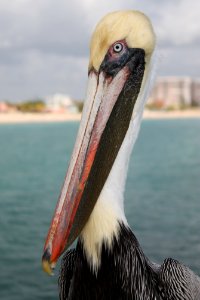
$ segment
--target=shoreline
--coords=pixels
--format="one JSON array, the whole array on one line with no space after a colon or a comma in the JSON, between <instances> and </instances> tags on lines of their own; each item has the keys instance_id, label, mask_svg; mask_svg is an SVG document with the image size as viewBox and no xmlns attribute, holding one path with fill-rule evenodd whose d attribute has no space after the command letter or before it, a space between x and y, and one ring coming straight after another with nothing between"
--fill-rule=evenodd
<instances>
[{"instance_id":1,"label":"shoreline","mask_svg":"<svg viewBox=\"0 0 200 300\"><path fill-rule=\"evenodd\" d=\"M196 118L200 118L200 109L186 109L188 110L183 110L165 111L158 111L144 110L143 117L143 119L185 119Z\"/></svg>"},{"instance_id":2,"label":"shoreline","mask_svg":"<svg viewBox=\"0 0 200 300\"><path fill-rule=\"evenodd\" d=\"M80 121L81 117L81 114L57 113L27 113L13 112L11 113L0 113L0 125L3 124L9 124L32 123L42 123L57 122ZM167 111L155 111L145 110L143 115L143 119L157 120L158 119L179 119L200 118L200 109L194 109L196 110L189 109L191 110L186 110L178 111L180 110L171 111L165 112Z\"/></svg>"},{"instance_id":3,"label":"shoreline","mask_svg":"<svg viewBox=\"0 0 200 300\"><path fill-rule=\"evenodd\" d=\"M28 123L40 123L59 122L76 121L80 121L81 117L81 113L74 114L64 113L26 113L14 112L12 113L0 113L0 125L3 124L9 124Z\"/></svg>"}]
</instances>

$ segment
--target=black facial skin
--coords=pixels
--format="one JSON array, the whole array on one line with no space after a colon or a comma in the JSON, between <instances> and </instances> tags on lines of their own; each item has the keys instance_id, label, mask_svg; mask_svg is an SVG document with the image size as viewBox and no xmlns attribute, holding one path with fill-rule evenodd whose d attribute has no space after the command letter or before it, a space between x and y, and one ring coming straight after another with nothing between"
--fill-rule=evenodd
<instances>
[{"instance_id":1,"label":"black facial skin","mask_svg":"<svg viewBox=\"0 0 200 300\"><path fill-rule=\"evenodd\" d=\"M118 55L118 59L114 60L108 53L101 65L99 72L104 71L105 75L113 78L125 65L129 67L130 73L129 77L124 86L115 104L102 135L100 141L92 167L87 181L85 185L84 191L78 208L76 214L68 240L66 248L74 241L74 237L78 236L82 229L80 225L84 226L88 219L101 192L113 165L129 126L134 106L140 91L145 68L145 53L143 49L131 49L127 48L122 55Z\"/></svg>"},{"instance_id":2,"label":"black facial skin","mask_svg":"<svg viewBox=\"0 0 200 300\"><path fill-rule=\"evenodd\" d=\"M133 66L136 67L135 64L137 61L140 62L144 59L145 53L143 49L137 48L128 48L128 47L124 45L124 49L122 54L120 56L120 53L116 54L116 57L113 58L111 54L108 52L105 57L100 67L100 72L103 71L109 76L110 76L114 77L127 63L131 70L131 71L135 71L131 69L131 65L135 65Z\"/></svg>"}]
</instances>

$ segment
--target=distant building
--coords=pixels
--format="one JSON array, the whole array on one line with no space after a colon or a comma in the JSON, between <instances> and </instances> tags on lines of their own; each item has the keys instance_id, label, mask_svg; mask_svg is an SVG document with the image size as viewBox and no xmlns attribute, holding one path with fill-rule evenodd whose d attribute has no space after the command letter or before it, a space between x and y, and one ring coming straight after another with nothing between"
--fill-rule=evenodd
<instances>
[{"instance_id":1,"label":"distant building","mask_svg":"<svg viewBox=\"0 0 200 300\"><path fill-rule=\"evenodd\" d=\"M177 108L184 106L200 105L200 79L192 79L189 77L161 77L157 79L157 80L150 96L148 104L158 104L162 108L172 107Z\"/></svg>"},{"instance_id":2,"label":"distant building","mask_svg":"<svg viewBox=\"0 0 200 300\"><path fill-rule=\"evenodd\" d=\"M192 85L192 104L195 106L200 106L200 78L193 80Z\"/></svg>"},{"instance_id":3,"label":"distant building","mask_svg":"<svg viewBox=\"0 0 200 300\"><path fill-rule=\"evenodd\" d=\"M9 111L9 107L7 103L2 101L0 101L0 113L4 113Z\"/></svg>"},{"instance_id":4,"label":"distant building","mask_svg":"<svg viewBox=\"0 0 200 300\"><path fill-rule=\"evenodd\" d=\"M46 97L46 105L47 111L52 112L60 112L77 113L78 111L78 109L74 102L69 96L62 94L56 94Z\"/></svg>"}]
</instances>

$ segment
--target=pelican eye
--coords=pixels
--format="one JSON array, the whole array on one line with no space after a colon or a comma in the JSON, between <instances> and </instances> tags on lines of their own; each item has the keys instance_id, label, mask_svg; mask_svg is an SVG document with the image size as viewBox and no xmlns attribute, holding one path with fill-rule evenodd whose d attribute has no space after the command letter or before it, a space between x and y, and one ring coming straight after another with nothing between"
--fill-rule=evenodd
<instances>
[{"instance_id":1,"label":"pelican eye","mask_svg":"<svg viewBox=\"0 0 200 300\"><path fill-rule=\"evenodd\" d=\"M116 43L113 47L114 52L116 53L120 53L123 49L123 45L120 43Z\"/></svg>"}]
</instances>

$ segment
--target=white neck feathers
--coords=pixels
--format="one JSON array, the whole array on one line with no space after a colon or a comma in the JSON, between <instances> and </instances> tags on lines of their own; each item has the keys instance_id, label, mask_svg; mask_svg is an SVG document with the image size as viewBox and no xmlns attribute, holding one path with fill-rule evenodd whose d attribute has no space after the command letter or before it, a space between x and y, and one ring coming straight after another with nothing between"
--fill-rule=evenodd
<instances>
[{"instance_id":1,"label":"white neck feathers","mask_svg":"<svg viewBox=\"0 0 200 300\"><path fill-rule=\"evenodd\" d=\"M123 223L128 226L124 211L124 192L128 168L130 156L138 134L145 102L150 88L150 83L152 78L149 73L150 67L146 69L144 76L140 93L136 102L130 124L127 132L112 168L103 189L91 214L81 234L81 238L87 259L94 272L98 270L101 262L101 250L103 242L111 250L114 236L117 239L120 228L119 224Z\"/></svg>"}]
</instances>

